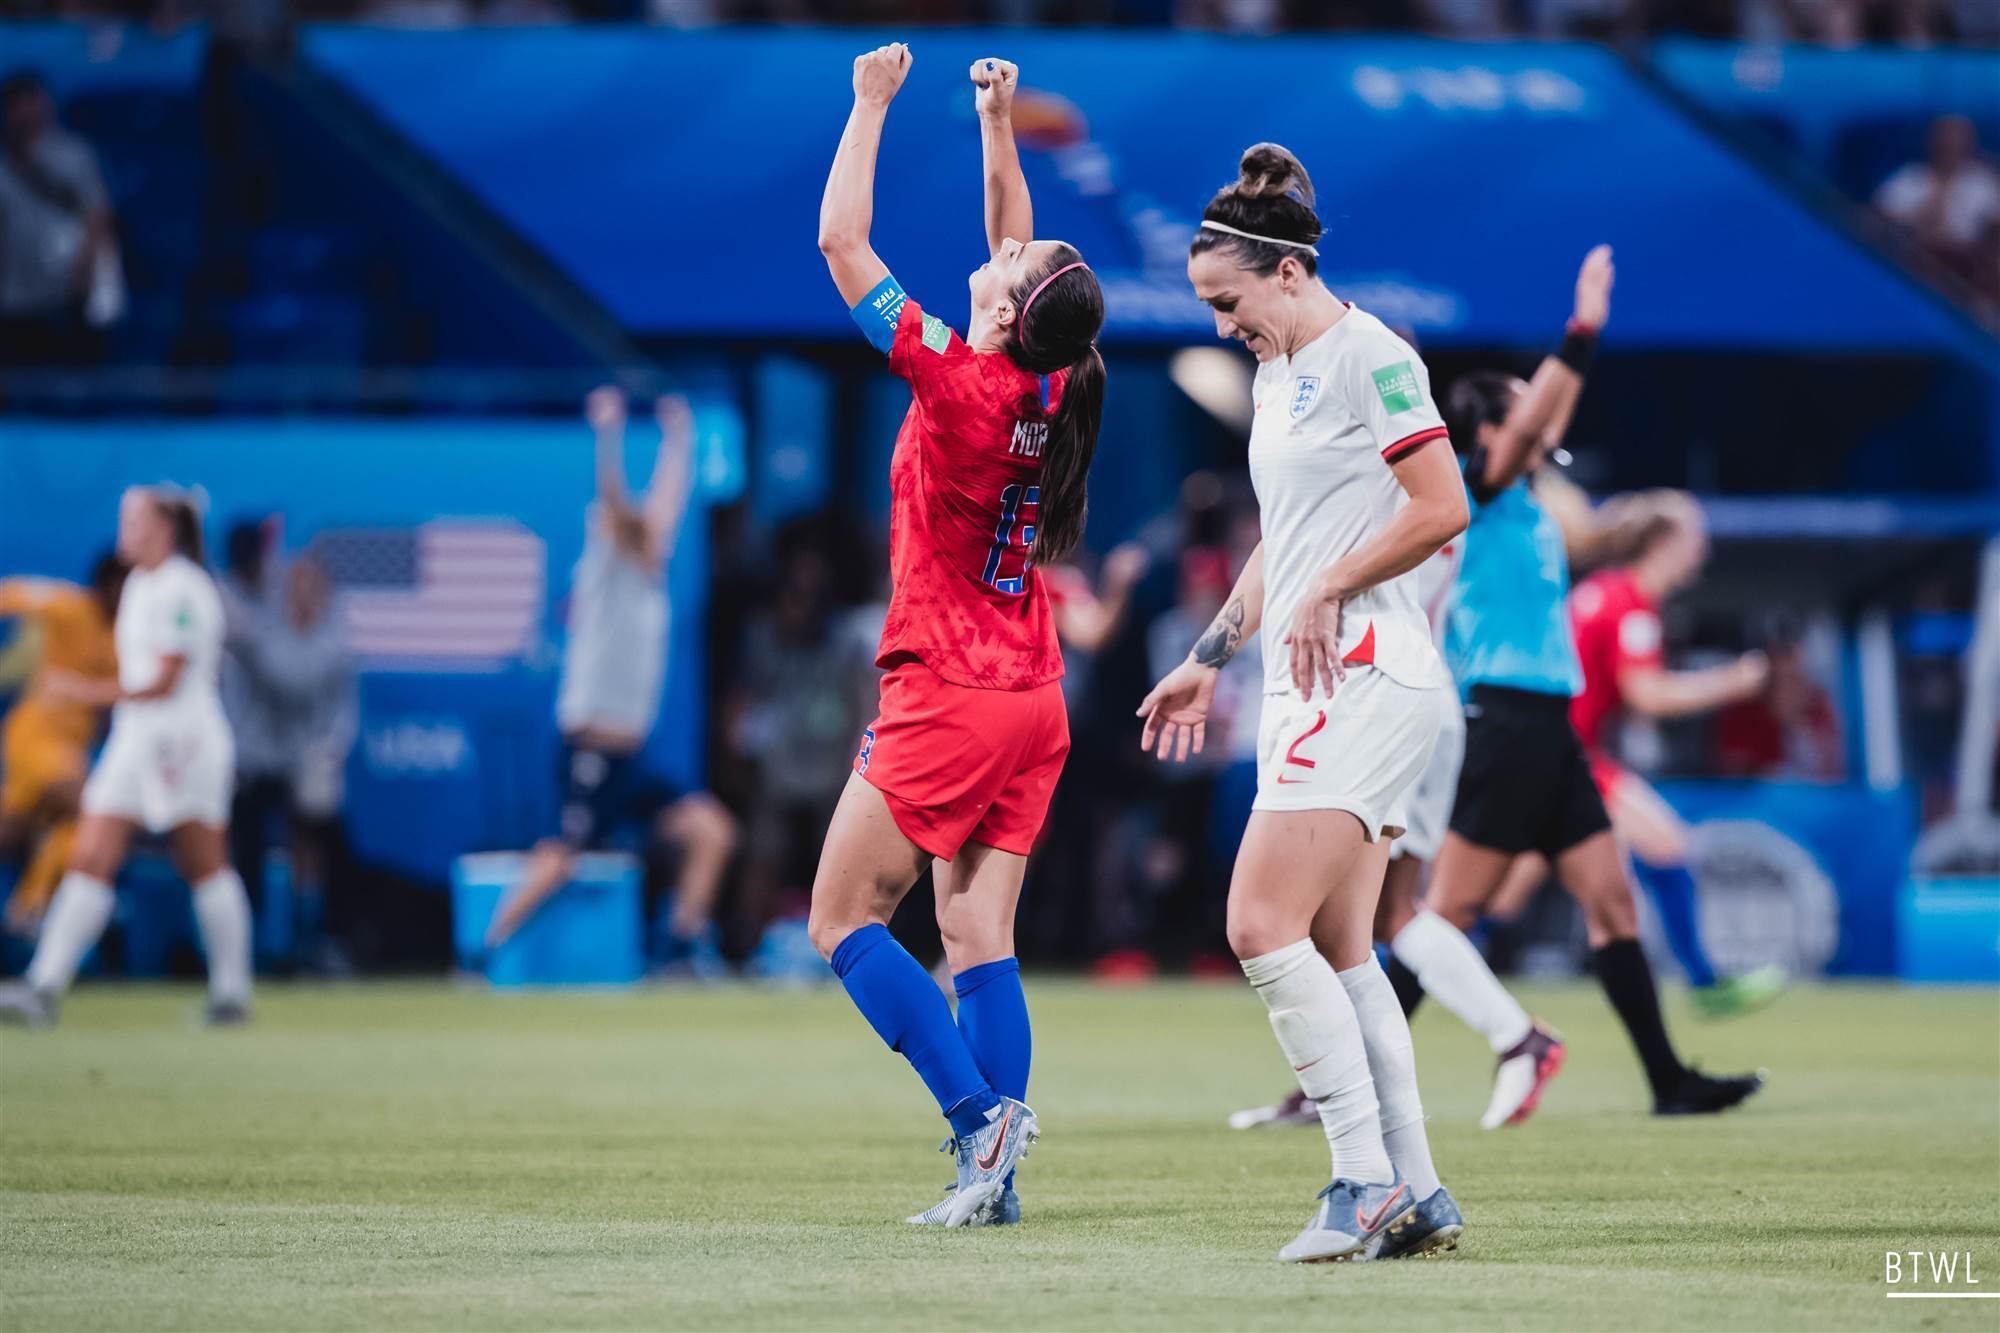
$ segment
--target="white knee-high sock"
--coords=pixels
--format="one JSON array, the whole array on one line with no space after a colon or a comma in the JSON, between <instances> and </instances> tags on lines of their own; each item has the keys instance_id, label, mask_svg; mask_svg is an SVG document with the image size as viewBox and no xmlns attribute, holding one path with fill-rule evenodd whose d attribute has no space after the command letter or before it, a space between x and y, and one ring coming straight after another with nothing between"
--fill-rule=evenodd
<instances>
[{"instance_id":1,"label":"white knee-high sock","mask_svg":"<svg viewBox=\"0 0 2000 1333\"><path fill-rule=\"evenodd\" d=\"M207 959L211 997L217 1000L247 1002L251 992L252 917L245 889L236 870L227 866L202 880L193 890L194 908Z\"/></svg>"},{"instance_id":2,"label":"white knee-high sock","mask_svg":"<svg viewBox=\"0 0 2000 1333\"><path fill-rule=\"evenodd\" d=\"M1378 1100L1385 1147L1391 1162L1403 1175L1418 1200L1428 1199L1441 1185L1429 1149L1409 1027L1393 987L1373 955L1365 963L1337 974L1355 1010Z\"/></svg>"},{"instance_id":3,"label":"white knee-high sock","mask_svg":"<svg viewBox=\"0 0 2000 1333\"><path fill-rule=\"evenodd\" d=\"M84 956L103 934L115 907L115 895L110 885L95 877L73 870L64 874L43 924L36 949L25 978L34 989L58 995L71 984Z\"/></svg>"},{"instance_id":4,"label":"white knee-high sock","mask_svg":"<svg viewBox=\"0 0 2000 1333\"><path fill-rule=\"evenodd\" d=\"M1330 1147L1334 1177L1380 1183L1394 1178L1382 1137L1380 1116L1368 1057L1353 1004L1328 963L1307 938L1281 949L1241 961L1246 976L1267 1007L1274 1032L1304 1091L1316 1103Z\"/></svg>"},{"instance_id":5,"label":"white knee-high sock","mask_svg":"<svg viewBox=\"0 0 2000 1333\"><path fill-rule=\"evenodd\" d=\"M1391 945L1393 953L1416 974L1424 989L1461 1021L1485 1037L1494 1052L1503 1053L1529 1035L1532 1020L1496 977L1473 945L1454 925L1432 912L1421 911L1397 933Z\"/></svg>"}]
</instances>

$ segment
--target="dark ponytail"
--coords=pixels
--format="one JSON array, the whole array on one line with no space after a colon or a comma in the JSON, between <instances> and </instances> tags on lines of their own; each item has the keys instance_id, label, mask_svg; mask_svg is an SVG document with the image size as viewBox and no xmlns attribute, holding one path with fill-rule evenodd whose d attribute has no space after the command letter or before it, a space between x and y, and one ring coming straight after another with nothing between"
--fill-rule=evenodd
<instances>
[{"instance_id":1,"label":"dark ponytail","mask_svg":"<svg viewBox=\"0 0 2000 1333\"><path fill-rule=\"evenodd\" d=\"M1477 448L1480 427L1488 425L1497 426L1506 421L1522 384L1516 376L1496 371L1476 371L1461 375L1453 382L1445 400L1444 419L1454 451L1467 455Z\"/></svg>"},{"instance_id":2,"label":"dark ponytail","mask_svg":"<svg viewBox=\"0 0 2000 1333\"><path fill-rule=\"evenodd\" d=\"M1314 208L1315 192L1303 165L1288 149L1274 143L1260 143L1246 150L1239 163L1239 180L1217 192L1203 211L1203 219L1243 232L1293 243L1289 245L1273 244L1211 229L1197 229L1190 246L1190 257L1212 250L1224 251L1242 269L1268 277L1287 256L1300 263L1309 277L1317 274L1317 257L1305 247L1314 245L1324 233Z\"/></svg>"},{"instance_id":3,"label":"dark ponytail","mask_svg":"<svg viewBox=\"0 0 2000 1333\"><path fill-rule=\"evenodd\" d=\"M1046 565L1064 559L1080 544L1088 515L1087 479L1100 427L1105 379L1105 366L1094 342L1104 319L1103 295L1096 278L1072 247L1057 243L1052 261L1022 282L1012 298L1019 315L1007 341L1006 352L1018 366L1038 376L1067 371L1055 413L1049 421L1039 484L1038 522L1029 555L1033 562ZM1031 398L1026 408L1040 413L1039 398Z\"/></svg>"}]
</instances>

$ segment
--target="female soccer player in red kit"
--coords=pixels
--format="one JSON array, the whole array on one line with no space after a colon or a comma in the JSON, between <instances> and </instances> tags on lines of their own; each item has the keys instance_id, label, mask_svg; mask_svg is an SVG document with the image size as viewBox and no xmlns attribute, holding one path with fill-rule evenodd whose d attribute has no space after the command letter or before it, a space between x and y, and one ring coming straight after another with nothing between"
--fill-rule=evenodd
<instances>
[{"instance_id":1,"label":"female soccer player in red kit","mask_svg":"<svg viewBox=\"0 0 2000 1333\"><path fill-rule=\"evenodd\" d=\"M894 43L858 57L853 70L854 104L823 195L819 244L844 302L914 395L892 458L891 598L877 661L884 670L879 716L864 734L852 775L832 819L813 888L809 933L866 1019L917 1070L952 1126L958 1176L943 1202L909 1220L955 1226L1016 1221L1011 1172L1039 1133L1025 1097L1031 1041L1011 935L1027 855L1042 824L1069 746L1057 633L1037 565L1061 559L1080 538L1103 393L1104 368L1094 343L1104 309L1098 282L1071 246L1031 239L1033 220L1010 129L1015 68L996 59L973 63L986 172L986 226L991 258L971 275L968 335L961 337L906 295L869 245L874 165L887 108L912 65L908 47ZM939 926L960 1004L957 1022L928 973L887 932L896 905L928 865L934 870Z\"/></svg>"}]
</instances>

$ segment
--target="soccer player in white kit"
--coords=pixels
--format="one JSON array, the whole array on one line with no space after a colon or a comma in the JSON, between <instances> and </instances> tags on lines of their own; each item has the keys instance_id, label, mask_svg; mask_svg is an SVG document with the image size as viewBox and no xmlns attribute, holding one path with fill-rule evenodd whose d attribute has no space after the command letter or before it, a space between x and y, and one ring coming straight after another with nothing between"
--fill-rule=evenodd
<instances>
[{"instance_id":1,"label":"soccer player in white kit","mask_svg":"<svg viewBox=\"0 0 2000 1333\"><path fill-rule=\"evenodd\" d=\"M1490 1043L1496 1057L1495 1084L1480 1124L1487 1129L1523 1123L1537 1109L1542 1091L1564 1064L1567 1046L1554 1030L1529 1016L1494 974L1479 951L1454 924L1418 905L1425 868L1435 857L1448 827L1464 752L1466 723L1459 694L1449 682L1438 698L1439 733L1431 757L1406 797L1406 831L1394 841L1375 922L1375 939L1390 949L1385 970L1407 1017L1426 992ZM1418 600L1430 627L1433 644L1441 650L1445 614L1462 555L1462 539L1453 539L1416 570ZM1276 1103L1231 1114L1233 1128L1317 1123L1317 1111L1301 1091Z\"/></svg>"},{"instance_id":2,"label":"soccer player in white kit","mask_svg":"<svg viewBox=\"0 0 2000 1333\"><path fill-rule=\"evenodd\" d=\"M209 972L208 1022L219 1026L247 1021L251 994L251 912L242 881L228 859L227 826L234 775L234 745L217 690L225 626L219 593L202 565L201 515L190 497L170 488L134 488L124 493L119 512L118 554L131 565L114 623L119 675L114 683L65 674L51 679L46 688L82 703L113 708L110 734L81 795L81 817L67 871L54 897L24 981L0 991L0 1020L44 1026L55 1022L60 997L107 926L116 901L112 886L136 832L167 835L177 868L190 885Z\"/></svg>"},{"instance_id":3,"label":"soccer player in white kit","mask_svg":"<svg viewBox=\"0 0 2000 1333\"><path fill-rule=\"evenodd\" d=\"M1218 673L1244 635L1261 626L1266 674L1260 733L1258 790L1229 888L1227 936L1305 1093L1315 1102L1332 1151L1333 1175L1308 1226L1279 1253L1285 1261L1399 1257L1454 1245L1463 1224L1430 1159L1407 1021L1371 946L1390 840L1406 826L1405 796L1433 750L1445 677L1416 595L1415 568L1466 527L1468 508L1421 359L1375 317L1337 299L1315 275L1320 226L1306 172L1286 149L1261 143L1243 155L1240 179L1210 200L1187 267L1196 295L1213 307L1219 334L1242 341L1258 359L1249 460L1264 534L1224 608L1190 653L1142 702L1142 745L1176 761L1201 746Z\"/></svg>"}]
</instances>

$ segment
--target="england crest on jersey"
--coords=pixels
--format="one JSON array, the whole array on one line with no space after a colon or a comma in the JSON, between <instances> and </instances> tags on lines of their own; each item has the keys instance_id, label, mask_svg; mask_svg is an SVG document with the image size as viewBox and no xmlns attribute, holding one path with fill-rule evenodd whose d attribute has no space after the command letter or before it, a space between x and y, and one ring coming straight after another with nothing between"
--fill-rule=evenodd
<instances>
[{"instance_id":1,"label":"england crest on jersey","mask_svg":"<svg viewBox=\"0 0 2000 1333\"><path fill-rule=\"evenodd\" d=\"M1290 412L1292 420L1299 420L1311 409L1317 398L1321 385L1321 378L1317 376L1300 376L1295 380Z\"/></svg>"}]
</instances>

